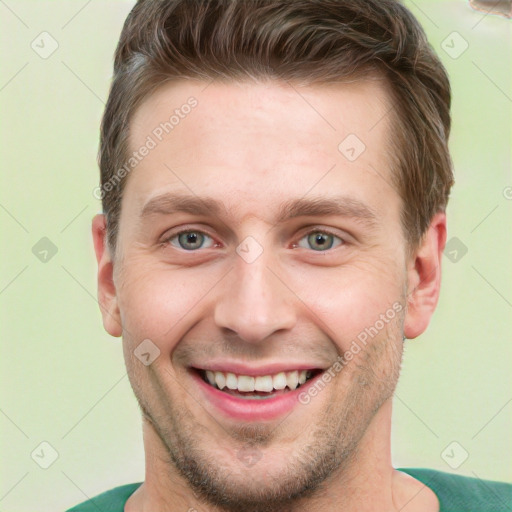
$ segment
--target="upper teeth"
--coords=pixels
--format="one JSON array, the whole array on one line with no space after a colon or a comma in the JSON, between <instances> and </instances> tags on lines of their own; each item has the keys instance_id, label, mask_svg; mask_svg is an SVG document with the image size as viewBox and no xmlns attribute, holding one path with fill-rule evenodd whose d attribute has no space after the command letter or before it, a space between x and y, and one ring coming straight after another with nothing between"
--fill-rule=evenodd
<instances>
[{"instance_id":1,"label":"upper teeth","mask_svg":"<svg viewBox=\"0 0 512 512\"><path fill-rule=\"evenodd\" d=\"M206 378L211 385L215 385L221 390L226 387L231 390L236 390L244 392L258 391L269 392L276 390L283 390L287 385L290 390L296 389L299 385L304 383L311 372L305 370L297 371L282 372L272 375L256 376L236 375L232 373L206 370Z\"/></svg>"}]
</instances>

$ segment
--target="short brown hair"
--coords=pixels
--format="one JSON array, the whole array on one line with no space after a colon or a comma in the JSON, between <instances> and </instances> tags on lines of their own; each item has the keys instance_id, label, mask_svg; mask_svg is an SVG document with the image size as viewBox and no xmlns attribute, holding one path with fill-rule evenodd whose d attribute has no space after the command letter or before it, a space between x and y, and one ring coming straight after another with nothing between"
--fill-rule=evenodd
<instances>
[{"instance_id":1,"label":"short brown hair","mask_svg":"<svg viewBox=\"0 0 512 512\"><path fill-rule=\"evenodd\" d=\"M139 0L126 19L115 54L113 81L102 121L99 156L103 210L107 219L107 236L111 251L115 250L123 190L127 174L115 175L124 165L128 156L129 124L138 106L162 84L171 80L192 79L228 81L263 78L296 82L305 85L342 82L347 79L364 78L377 74L385 79L394 108L391 113L393 122L389 139L393 164L393 184L403 200L402 226L410 247L416 247L435 213L445 209L453 182L452 165L447 144L450 130L450 84L445 69L426 39L424 31L411 13L396 0Z\"/></svg>"}]
</instances>

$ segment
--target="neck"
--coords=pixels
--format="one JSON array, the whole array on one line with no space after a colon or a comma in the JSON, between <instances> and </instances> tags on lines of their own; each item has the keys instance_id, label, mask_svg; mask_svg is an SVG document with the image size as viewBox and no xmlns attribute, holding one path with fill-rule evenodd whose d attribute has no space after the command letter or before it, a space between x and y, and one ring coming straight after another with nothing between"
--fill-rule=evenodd
<instances>
[{"instance_id":1,"label":"neck","mask_svg":"<svg viewBox=\"0 0 512 512\"><path fill-rule=\"evenodd\" d=\"M427 489L419 498L413 498L420 491L425 490L424 486L409 476L394 470L391 464L390 445L391 399L383 404L369 426L359 444L349 464L337 470L325 481L320 491L309 497L293 502L286 511L292 512L307 510L313 512L356 512L385 511L418 512L438 510L437 499L431 490ZM146 464L145 481L127 502L124 512L147 512L157 510L164 512L173 512L177 510L204 512L224 512L223 510L201 502L182 476L177 471L169 456L167 448L150 422L144 417L144 443Z\"/></svg>"}]
</instances>

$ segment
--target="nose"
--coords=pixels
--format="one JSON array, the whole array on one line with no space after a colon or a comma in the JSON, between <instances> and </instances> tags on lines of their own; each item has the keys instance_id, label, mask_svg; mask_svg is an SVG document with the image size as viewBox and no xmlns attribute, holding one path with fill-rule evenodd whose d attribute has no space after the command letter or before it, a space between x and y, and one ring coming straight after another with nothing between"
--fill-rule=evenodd
<instances>
[{"instance_id":1,"label":"nose","mask_svg":"<svg viewBox=\"0 0 512 512\"><path fill-rule=\"evenodd\" d=\"M221 294L215 307L214 319L217 326L222 330L238 337L248 343L257 343L264 340L277 331L290 329L296 324L296 316L294 294L286 285L286 283L276 270L269 268L265 250L256 260L249 263L236 255L235 265L224 284Z\"/></svg>"}]
</instances>

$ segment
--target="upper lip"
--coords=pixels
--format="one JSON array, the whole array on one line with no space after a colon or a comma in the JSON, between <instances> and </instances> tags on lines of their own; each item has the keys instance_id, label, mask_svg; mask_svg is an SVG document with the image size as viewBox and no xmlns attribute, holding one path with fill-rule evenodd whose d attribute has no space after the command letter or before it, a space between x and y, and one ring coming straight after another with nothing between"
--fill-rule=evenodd
<instances>
[{"instance_id":1,"label":"upper lip","mask_svg":"<svg viewBox=\"0 0 512 512\"><path fill-rule=\"evenodd\" d=\"M240 375L254 376L273 375L282 372L287 372L297 370L323 370L326 368L322 365L317 365L309 363L299 362L294 363L292 362L282 363L278 362L270 363L256 367L239 362L222 362L209 362L203 365L192 365L192 368L205 371L207 370Z\"/></svg>"}]
</instances>

